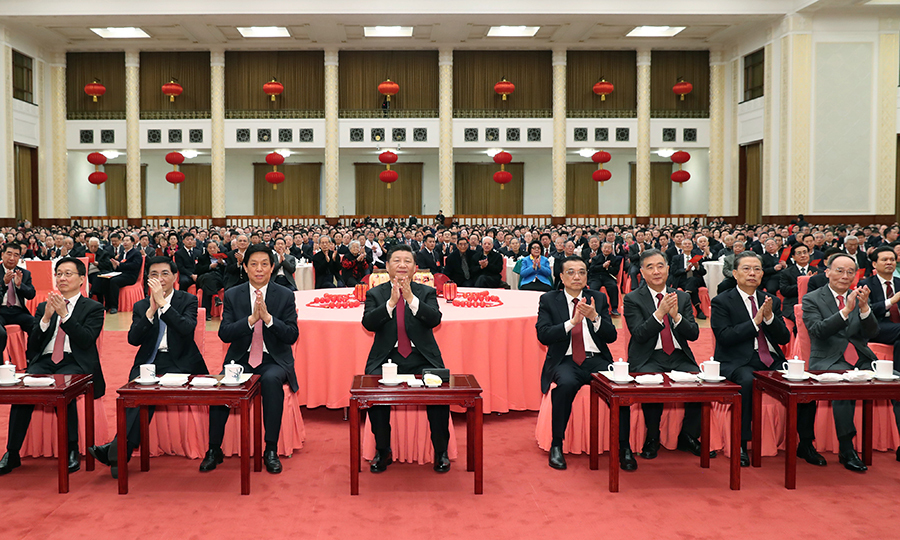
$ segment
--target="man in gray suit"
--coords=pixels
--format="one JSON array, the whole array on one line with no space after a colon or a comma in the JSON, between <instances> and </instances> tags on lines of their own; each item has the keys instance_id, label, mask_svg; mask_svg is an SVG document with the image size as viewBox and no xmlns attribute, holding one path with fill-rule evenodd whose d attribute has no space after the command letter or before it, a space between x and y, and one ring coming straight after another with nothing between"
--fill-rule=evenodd
<instances>
[{"instance_id":1,"label":"man in gray suit","mask_svg":"<svg viewBox=\"0 0 900 540\"><path fill-rule=\"evenodd\" d=\"M294 272L296 271L297 259L286 249L286 243L283 237L280 237L275 240L274 250L276 255L276 263L274 266L272 277L274 282L287 288L295 292L297 289L294 277Z\"/></svg>"},{"instance_id":2,"label":"man in gray suit","mask_svg":"<svg viewBox=\"0 0 900 540\"><path fill-rule=\"evenodd\" d=\"M828 260L826 275L830 284L805 295L802 302L804 323L808 330L810 338L810 369L817 370L871 369L871 362L877 358L867 343L879 333L878 323L868 303L870 291L865 285L853 291L849 290L857 270L857 261L846 254L834 254ZM839 442L839 460L849 471L862 472L868 469L854 449L853 439L856 434L854 423L855 400L837 400L832 402L835 426ZM900 425L900 405L894 401L894 413Z\"/></svg>"}]
</instances>

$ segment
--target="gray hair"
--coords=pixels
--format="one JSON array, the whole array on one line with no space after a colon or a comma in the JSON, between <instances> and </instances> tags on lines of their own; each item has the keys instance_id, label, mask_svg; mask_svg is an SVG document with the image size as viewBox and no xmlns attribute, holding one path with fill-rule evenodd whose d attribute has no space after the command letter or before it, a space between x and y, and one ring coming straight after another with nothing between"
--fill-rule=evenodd
<instances>
[{"instance_id":1,"label":"gray hair","mask_svg":"<svg viewBox=\"0 0 900 540\"><path fill-rule=\"evenodd\" d=\"M357 240L353 240L349 243L349 247L353 247L355 244L358 248L360 246L360 242Z\"/></svg>"},{"instance_id":2,"label":"gray hair","mask_svg":"<svg viewBox=\"0 0 900 540\"><path fill-rule=\"evenodd\" d=\"M317 242L320 243L324 240L323 239L328 241L329 242L333 241L332 240L328 235L323 235L325 234L318 236Z\"/></svg>"}]
</instances>

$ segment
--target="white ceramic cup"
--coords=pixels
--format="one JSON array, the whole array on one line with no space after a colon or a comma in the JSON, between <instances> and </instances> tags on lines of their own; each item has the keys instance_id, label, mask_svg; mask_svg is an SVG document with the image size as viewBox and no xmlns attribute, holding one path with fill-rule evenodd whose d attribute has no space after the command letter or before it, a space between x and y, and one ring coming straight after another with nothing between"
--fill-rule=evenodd
<instances>
[{"instance_id":1,"label":"white ceramic cup","mask_svg":"<svg viewBox=\"0 0 900 540\"><path fill-rule=\"evenodd\" d=\"M395 381L397 379L398 371L398 365L390 361L382 364L382 379L389 382Z\"/></svg>"},{"instance_id":2,"label":"white ceramic cup","mask_svg":"<svg viewBox=\"0 0 900 540\"><path fill-rule=\"evenodd\" d=\"M720 362L713 360L709 360L701 363L700 366L701 374L703 378L712 379L718 379L720 376Z\"/></svg>"},{"instance_id":3,"label":"white ceramic cup","mask_svg":"<svg viewBox=\"0 0 900 540\"><path fill-rule=\"evenodd\" d=\"M893 373L893 362L889 360L877 360L872 362L872 368L876 376L880 378L890 378Z\"/></svg>"},{"instance_id":4,"label":"white ceramic cup","mask_svg":"<svg viewBox=\"0 0 900 540\"><path fill-rule=\"evenodd\" d=\"M143 380L152 380L156 378L156 368L155 364L142 364L140 367L140 378Z\"/></svg>"},{"instance_id":5,"label":"white ceramic cup","mask_svg":"<svg viewBox=\"0 0 900 540\"><path fill-rule=\"evenodd\" d=\"M0 382L7 383L13 382L15 379L15 372L16 368L14 364L2 364L0 367Z\"/></svg>"},{"instance_id":6,"label":"white ceramic cup","mask_svg":"<svg viewBox=\"0 0 900 540\"><path fill-rule=\"evenodd\" d=\"M629 366L628 362L621 361L623 362L613 362L608 366L607 371L612 374L612 378L616 380L623 380L628 378L629 372L628 368Z\"/></svg>"},{"instance_id":7,"label":"white ceramic cup","mask_svg":"<svg viewBox=\"0 0 900 540\"><path fill-rule=\"evenodd\" d=\"M805 370L805 362L802 360L794 359L792 360L788 360L783 363L783 368L787 373L791 377L798 378L802 376Z\"/></svg>"},{"instance_id":8,"label":"white ceramic cup","mask_svg":"<svg viewBox=\"0 0 900 540\"><path fill-rule=\"evenodd\" d=\"M240 378L243 373L244 369L242 365L233 362L224 366L224 374L223 381L229 383L235 383L239 382Z\"/></svg>"}]
</instances>

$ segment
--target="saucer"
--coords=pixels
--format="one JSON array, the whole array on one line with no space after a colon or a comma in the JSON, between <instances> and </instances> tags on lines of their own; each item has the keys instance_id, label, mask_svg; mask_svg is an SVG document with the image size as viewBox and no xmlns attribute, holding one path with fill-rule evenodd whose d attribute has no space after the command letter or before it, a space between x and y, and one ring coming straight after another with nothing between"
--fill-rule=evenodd
<instances>
[{"instance_id":1,"label":"saucer","mask_svg":"<svg viewBox=\"0 0 900 540\"><path fill-rule=\"evenodd\" d=\"M782 373L784 379L791 381L798 381L796 382L808 380L811 376L807 373L804 373L797 377L789 375L786 373Z\"/></svg>"},{"instance_id":2,"label":"saucer","mask_svg":"<svg viewBox=\"0 0 900 540\"><path fill-rule=\"evenodd\" d=\"M220 383L225 386L239 386L245 382L240 380L236 381L225 381L223 378L220 382Z\"/></svg>"},{"instance_id":3,"label":"saucer","mask_svg":"<svg viewBox=\"0 0 900 540\"><path fill-rule=\"evenodd\" d=\"M607 372L602 372L601 370L600 374L601 372L605 376L612 382L619 384L627 384L635 380L633 376L629 375L625 378L621 379L617 379L613 377L613 375Z\"/></svg>"},{"instance_id":4,"label":"saucer","mask_svg":"<svg viewBox=\"0 0 900 540\"><path fill-rule=\"evenodd\" d=\"M887 377L881 377L877 375L874 378L880 381L894 381L900 379L900 376L899 376L892 374Z\"/></svg>"},{"instance_id":5,"label":"saucer","mask_svg":"<svg viewBox=\"0 0 900 540\"><path fill-rule=\"evenodd\" d=\"M395 386L400 385L403 381L398 379L392 380L394 381L390 381L383 379L379 379L379 383L385 386Z\"/></svg>"},{"instance_id":6,"label":"saucer","mask_svg":"<svg viewBox=\"0 0 900 540\"><path fill-rule=\"evenodd\" d=\"M148 379L143 379L139 377L134 380L137 384L144 385L154 385L158 383L160 379L157 377L158 378Z\"/></svg>"},{"instance_id":7,"label":"saucer","mask_svg":"<svg viewBox=\"0 0 900 540\"><path fill-rule=\"evenodd\" d=\"M710 383L721 382L727 379L723 376L715 377L710 377L704 376L701 372L698 376L701 381Z\"/></svg>"},{"instance_id":8,"label":"saucer","mask_svg":"<svg viewBox=\"0 0 900 540\"><path fill-rule=\"evenodd\" d=\"M0 386L12 386L16 385L20 382L20 378L17 378L12 381L4 381L0 382Z\"/></svg>"}]
</instances>

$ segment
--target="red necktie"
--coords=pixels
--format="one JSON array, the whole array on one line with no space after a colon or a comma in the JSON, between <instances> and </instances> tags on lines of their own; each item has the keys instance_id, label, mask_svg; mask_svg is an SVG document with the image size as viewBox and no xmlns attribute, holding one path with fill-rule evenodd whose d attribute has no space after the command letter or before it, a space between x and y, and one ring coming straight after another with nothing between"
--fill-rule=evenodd
<instances>
[{"instance_id":1,"label":"red necktie","mask_svg":"<svg viewBox=\"0 0 900 540\"><path fill-rule=\"evenodd\" d=\"M660 335L662 344L662 349L666 355L670 355L673 353L675 348L668 315L663 315L663 325L664 327ZM661 292L656 294L658 300L657 307L658 308L664 296Z\"/></svg>"},{"instance_id":2,"label":"red necktie","mask_svg":"<svg viewBox=\"0 0 900 540\"><path fill-rule=\"evenodd\" d=\"M6 303L7 307L13 307L15 304L15 276L13 273L13 279L10 280L6 297Z\"/></svg>"},{"instance_id":3,"label":"red necktie","mask_svg":"<svg viewBox=\"0 0 900 540\"><path fill-rule=\"evenodd\" d=\"M578 323L573 328L571 332L572 348L572 359L578 366L582 365L586 357L583 335L583 323ZM572 300L573 306L573 312L579 301L579 297Z\"/></svg>"},{"instance_id":4,"label":"red necktie","mask_svg":"<svg viewBox=\"0 0 900 540\"><path fill-rule=\"evenodd\" d=\"M892 323L900 323L900 307L896 304L892 304L890 308L890 319ZM891 282L889 281L885 283L886 287L886 299L890 299L894 294L892 288Z\"/></svg>"},{"instance_id":5,"label":"red necktie","mask_svg":"<svg viewBox=\"0 0 900 540\"><path fill-rule=\"evenodd\" d=\"M761 324L758 333L758 354L760 359L767 367L771 367L774 361L768 346L767 340L766 339ZM758 311L756 305L754 296L748 296L751 303L751 308L752 316L755 317Z\"/></svg>"},{"instance_id":6,"label":"red necktie","mask_svg":"<svg viewBox=\"0 0 900 540\"><path fill-rule=\"evenodd\" d=\"M64 347L66 335L65 332L61 327L61 320L60 320L51 356L51 360L56 364L63 360L64 356ZM69 301L65 299L65 305L69 306Z\"/></svg>"},{"instance_id":7,"label":"red necktie","mask_svg":"<svg viewBox=\"0 0 900 540\"><path fill-rule=\"evenodd\" d=\"M262 362L263 350L263 323L261 319L253 325L253 335L250 349L248 362L251 367L254 368L258 367ZM262 294L258 289L256 292L256 298L260 298Z\"/></svg>"},{"instance_id":8,"label":"red necktie","mask_svg":"<svg viewBox=\"0 0 900 540\"><path fill-rule=\"evenodd\" d=\"M849 343L846 350L844 354L845 360L852 365L856 365L859 359L858 353L855 347L852 343ZM838 306L840 310L844 309L845 303L843 295L837 295Z\"/></svg>"},{"instance_id":9,"label":"red necktie","mask_svg":"<svg viewBox=\"0 0 900 540\"><path fill-rule=\"evenodd\" d=\"M411 354L412 350L411 342L407 334L405 326L405 310L406 304L403 296L401 295L395 309L396 314L398 341L397 349L401 356L405 358Z\"/></svg>"}]
</instances>

